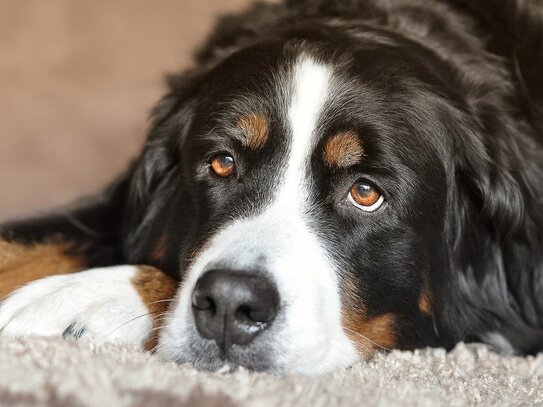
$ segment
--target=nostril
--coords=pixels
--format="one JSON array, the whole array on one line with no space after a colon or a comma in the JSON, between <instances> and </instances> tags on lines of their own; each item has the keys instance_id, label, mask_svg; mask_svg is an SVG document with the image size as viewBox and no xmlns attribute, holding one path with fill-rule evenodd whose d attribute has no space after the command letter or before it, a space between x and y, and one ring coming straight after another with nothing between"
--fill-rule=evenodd
<instances>
[{"instance_id":1,"label":"nostril","mask_svg":"<svg viewBox=\"0 0 543 407\"><path fill-rule=\"evenodd\" d=\"M199 311L210 311L214 312L216 310L216 306L215 302L210 296L202 295L200 294L202 293L195 292L192 298L192 306Z\"/></svg>"},{"instance_id":2,"label":"nostril","mask_svg":"<svg viewBox=\"0 0 543 407\"><path fill-rule=\"evenodd\" d=\"M242 306L237 310L236 315L236 319L240 321L246 320L247 324L260 323L266 323L271 321L275 316L274 308L265 307L267 308L246 306Z\"/></svg>"},{"instance_id":3,"label":"nostril","mask_svg":"<svg viewBox=\"0 0 543 407\"><path fill-rule=\"evenodd\" d=\"M235 319L243 323L249 324L253 322L254 321L251 316L251 308L248 306L240 306L235 313Z\"/></svg>"},{"instance_id":4,"label":"nostril","mask_svg":"<svg viewBox=\"0 0 543 407\"><path fill-rule=\"evenodd\" d=\"M237 309L234 315L235 320L245 325L264 324L264 325L269 322L274 318L270 314L269 310L261 310L254 308L250 306L244 305Z\"/></svg>"}]
</instances>

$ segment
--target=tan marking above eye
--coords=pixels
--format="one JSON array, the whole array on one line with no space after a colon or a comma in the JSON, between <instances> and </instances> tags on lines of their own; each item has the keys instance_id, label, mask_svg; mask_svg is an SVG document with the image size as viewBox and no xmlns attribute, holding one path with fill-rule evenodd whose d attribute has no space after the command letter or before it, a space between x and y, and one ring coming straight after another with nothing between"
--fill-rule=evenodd
<instances>
[{"instance_id":1,"label":"tan marking above eye","mask_svg":"<svg viewBox=\"0 0 543 407\"><path fill-rule=\"evenodd\" d=\"M265 115L258 113L250 113L240 117L238 121L238 126L242 131L242 144L252 149L257 149L262 148L268 139L269 133L269 123L267 118Z\"/></svg>"},{"instance_id":2,"label":"tan marking above eye","mask_svg":"<svg viewBox=\"0 0 543 407\"><path fill-rule=\"evenodd\" d=\"M212 159L210 165L215 174L220 177L225 178L230 176L235 173L236 169L234 160L232 156L228 154L216 154Z\"/></svg>"},{"instance_id":3,"label":"tan marking above eye","mask_svg":"<svg viewBox=\"0 0 543 407\"><path fill-rule=\"evenodd\" d=\"M383 201L383 198L381 194L375 186L368 182L363 180L359 180L353 184L349 191L349 197L352 202L358 207L364 210L369 211L373 211L377 209Z\"/></svg>"},{"instance_id":4,"label":"tan marking above eye","mask_svg":"<svg viewBox=\"0 0 543 407\"><path fill-rule=\"evenodd\" d=\"M335 134L326 141L323 151L323 158L327 166L332 167L347 167L358 164L362 159L364 155L364 150L362 142L359 137L358 134L352 131L346 131Z\"/></svg>"}]
</instances>

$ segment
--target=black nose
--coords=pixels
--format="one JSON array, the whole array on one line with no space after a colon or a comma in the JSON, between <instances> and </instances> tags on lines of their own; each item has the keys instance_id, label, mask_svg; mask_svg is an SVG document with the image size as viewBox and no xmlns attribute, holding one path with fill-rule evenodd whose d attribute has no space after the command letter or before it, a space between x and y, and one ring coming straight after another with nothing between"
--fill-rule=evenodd
<instances>
[{"instance_id":1,"label":"black nose","mask_svg":"<svg viewBox=\"0 0 543 407\"><path fill-rule=\"evenodd\" d=\"M213 270L205 273L197 282L192 297L193 311L197 329L204 338L215 340L222 352L223 358L232 344L245 345L252 341L256 336L268 327L276 316L279 306L279 296L275 285L266 277L252 273L233 272L228 270Z\"/></svg>"}]
</instances>

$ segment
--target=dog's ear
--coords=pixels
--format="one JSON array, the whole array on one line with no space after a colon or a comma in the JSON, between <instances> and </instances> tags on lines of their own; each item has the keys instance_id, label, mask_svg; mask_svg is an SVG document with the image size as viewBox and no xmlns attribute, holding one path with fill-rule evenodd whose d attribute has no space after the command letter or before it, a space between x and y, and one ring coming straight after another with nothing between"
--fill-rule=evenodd
<instances>
[{"instance_id":1,"label":"dog's ear","mask_svg":"<svg viewBox=\"0 0 543 407\"><path fill-rule=\"evenodd\" d=\"M456 178L464 193L475 204L478 220L488 225L501 238L513 235L519 231L526 231L543 221L532 203L537 201L537 193L536 180L543 175L537 173L538 169L534 164L536 148L530 145L528 137L520 132L517 127L505 119L494 116L486 119L481 128L474 124L464 127L458 134L456 145L457 159Z\"/></svg>"},{"instance_id":2,"label":"dog's ear","mask_svg":"<svg viewBox=\"0 0 543 407\"><path fill-rule=\"evenodd\" d=\"M156 192L164 181L179 165L181 149L192 124L192 114L195 102L195 95L199 75L193 71L180 75L171 75L167 80L169 89L167 93L157 104L152 112L150 130L141 154L134 165L130 191L133 202L139 207L145 206Z\"/></svg>"},{"instance_id":3,"label":"dog's ear","mask_svg":"<svg viewBox=\"0 0 543 407\"><path fill-rule=\"evenodd\" d=\"M141 238L151 223L151 219L160 211L159 205L164 205L171 197L178 182L174 178L180 173L179 169L181 164L181 150L191 127L197 92L201 76L200 72L190 72L173 76L168 78L169 91L157 104L152 113L150 130L142 151L140 155L132 165L127 213L125 220L126 244L133 251L142 244ZM160 199L153 199L159 195Z\"/></svg>"},{"instance_id":4,"label":"dog's ear","mask_svg":"<svg viewBox=\"0 0 543 407\"><path fill-rule=\"evenodd\" d=\"M452 296L446 302L448 310L442 321L450 332L459 332L458 339L473 338L486 341L492 336L487 333L498 332L509 341L515 350L523 352L533 352L541 349L536 341L543 337L543 333L531 328L541 322L537 310L540 303L536 282L540 280L542 259L541 252L543 217L540 209L541 193L537 186L543 175L539 166L538 148L522 130L522 126L514 123L505 113L501 115L496 113L470 122L466 120L455 135L455 179L451 190L449 231L450 235L449 268L451 278L441 296Z\"/></svg>"}]
</instances>

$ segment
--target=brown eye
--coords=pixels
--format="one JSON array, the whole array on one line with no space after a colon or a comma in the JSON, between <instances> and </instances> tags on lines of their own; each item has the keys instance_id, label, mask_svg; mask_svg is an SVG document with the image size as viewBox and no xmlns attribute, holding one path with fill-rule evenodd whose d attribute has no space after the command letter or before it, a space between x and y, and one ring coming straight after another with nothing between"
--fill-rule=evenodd
<instances>
[{"instance_id":1,"label":"brown eye","mask_svg":"<svg viewBox=\"0 0 543 407\"><path fill-rule=\"evenodd\" d=\"M378 209L384 202L384 198L376 187L367 181L361 180L353 184L349 192L349 199L353 205L362 210L368 212L372 212Z\"/></svg>"},{"instance_id":2,"label":"brown eye","mask_svg":"<svg viewBox=\"0 0 543 407\"><path fill-rule=\"evenodd\" d=\"M225 154L216 154L212 159L210 163L211 168L217 176L225 178L230 176L235 173L235 164L234 159L231 155Z\"/></svg>"}]
</instances>

